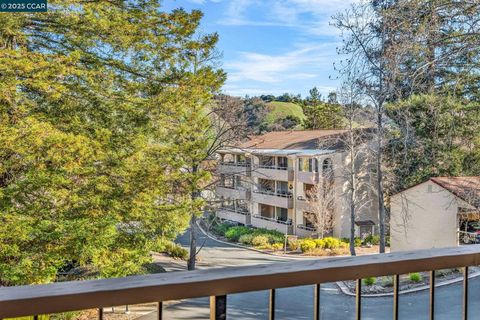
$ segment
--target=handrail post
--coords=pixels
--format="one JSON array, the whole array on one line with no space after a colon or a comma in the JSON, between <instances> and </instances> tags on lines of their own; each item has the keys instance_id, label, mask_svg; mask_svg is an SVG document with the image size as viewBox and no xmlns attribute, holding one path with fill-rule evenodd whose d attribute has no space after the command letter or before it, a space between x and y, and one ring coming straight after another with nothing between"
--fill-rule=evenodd
<instances>
[{"instance_id":1,"label":"handrail post","mask_svg":"<svg viewBox=\"0 0 480 320\"><path fill-rule=\"evenodd\" d=\"M361 319L361 297L362 283L362 279L357 279L356 282L356 293L355 297L356 303L356 319L359 320Z\"/></svg>"},{"instance_id":2,"label":"handrail post","mask_svg":"<svg viewBox=\"0 0 480 320\"><path fill-rule=\"evenodd\" d=\"M158 302L157 307L157 320L162 320L163 314L163 302L159 301L161 302Z\"/></svg>"},{"instance_id":3,"label":"handrail post","mask_svg":"<svg viewBox=\"0 0 480 320\"><path fill-rule=\"evenodd\" d=\"M270 289L269 298L269 320L274 320L275 318L275 289Z\"/></svg>"},{"instance_id":4,"label":"handrail post","mask_svg":"<svg viewBox=\"0 0 480 320\"><path fill-rule=\"evenodd\" d=\"M226 318L227 306L227 298L226 294L221 296L211 296L210 299L210 320L225 320Z\"/></svg>"},{"instance_id":5,"label":"handrail post","mask_svg":"<svg viewBox=\"0 0 480 320\"><path fill-rule=\"evenodd\" d=\"M399 275L397 274L392 277L394 277L393 284L393 318L394 320L398 320L399 318L399 292L400 282Z\"/></svg>"},{"instance_id":6,"label":"handrail post","mask_svg":"<svg viewBox=\"0 0 480 320\"><path fill-rule=\"evenodd\" d=\"M99 308L98 309L98 320L103 320L103 308L101 307Z\"/></svg>"},{"instance_id":7,"label":"handrail post","mask_svg":"<svg viewBox=\"0 0 480 320\"><path fill-rule=\"evenodd\" d=\"M316 284L314 288L314 320L320 320L320 284Z\"/></svg>"},{"instance_id":8,"label":"handrail post","mask_svg":"<svg viewBox=\"0 0 480 320\"><path fill-rule=\"evenodd\" d=\"M430 293L430 320L434 320L435 310L435 271L433 270L431 271L430 272Z\"/></svg>"},{"instance_id":9,"label":"handrail post","mask_svg":"<svg viewBox=\"0 0 480 320\"><path fill-rule=\"evenodd\" d=\"M464 266L464 271L463 290L463 320L467 320L468 318L468 283L469 279L468 278L469 268L467 265L465 268Z\"/></svg>"}]
</instances>

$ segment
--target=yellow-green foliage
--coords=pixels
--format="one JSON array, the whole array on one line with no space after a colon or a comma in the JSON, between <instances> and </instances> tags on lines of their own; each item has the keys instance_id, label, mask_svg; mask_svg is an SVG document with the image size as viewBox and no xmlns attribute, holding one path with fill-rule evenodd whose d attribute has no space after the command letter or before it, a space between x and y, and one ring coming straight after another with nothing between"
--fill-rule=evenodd
<instances>
[{"instance_id":1,"label":"yellow-green foliage","mask_svg":"<svg viewBox=\"0 0 480 320\"><path fill-rule=\"evenodd\" d=\"M323 249L325 248L325 241L322 239L314 239L313 241L315 242L316 246L316 248Z\"/></svg>"},{"instance_id":2,"label":"yellow-green foliage","mask_svg":"<svg viewBox=\"0 0 480 320\"><path fill-rule=\"evenodd\" d=\"M331 237L325 237L324 239L323 237L324 247L324 248L329 249L331 249L340 248L342 243L340 239L335 238Z\"/></svg>"},{"instance_id":3,"label":"yellow-green foliage","mask_svg":"<svg viewBox=\"0 0 480 320\"><path fill-rule=\"evenodd\" d=\"M272 249L277 250L282 250L284 248L284 244L282 243L274 243L270 246L272 246Z\"/></svg>"},{"instance_id":4,"label":"yellow-green foliage","mask_svg":"<svg viewBox=\"0 0 480 320\"><path fill-rule=\"evenodd\" d=\"M269 245L270 244L269 241L268 237L262 235L258 235L253 237L251 243L253 246L260 247L265 247Z\"/></svg>"},{"instance_id":5,"label":"yellow-green foliage","mask_svg":"<svg viewBox=\"0 0 480 320\"><path fill-rule=\"evenodd\" d=\"M294 251L298 250L300 242L301 241L290 239L289 239L287 244L290 249L290 250Z\"/></svg>"},{"instance_id":6,"label":"yellow-green foliage","mask_svg":"<svg viewBox=\"0 0 480 320\"><path fill-rule=\"evenodd\" d=\"M197 36L196 29L202 16L201 12L177 10L162 13L159 1L112 2L96 1L52 0L49 12L41 15L16 13L0 13L0 191L0 285L55 282L58 269L67 264L92 265L102 277L123 276L140 272L143 264L151 260L148 252L157 238L173 239L188 226L189 216L200 213L204 202L200 199L191 200L208 181L210 174L197 165L197 170L189 170L204 159L213 135L207 113L211 97L221 86L225 77L222 71L200 63L191 57L206 56L215 48L217 35Z\"/></svg>"},{"instance_id":7,"label":"yellow-green foliage","mask_svg":"<svg viewBox=\"0 0 480 320\"><path fill-rule=\"evenodd\" d=\"M316 247L316 242L311 239L303 239L300 244L300 248L303 253L309 252L313 251Z\"/></svg>"}]
</instances>

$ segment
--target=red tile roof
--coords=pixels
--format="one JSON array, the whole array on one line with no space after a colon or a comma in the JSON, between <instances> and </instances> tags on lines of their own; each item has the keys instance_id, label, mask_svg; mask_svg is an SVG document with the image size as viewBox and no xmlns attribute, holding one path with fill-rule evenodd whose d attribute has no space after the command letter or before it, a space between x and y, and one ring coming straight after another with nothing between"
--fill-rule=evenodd
<instances>
[{"instance_id":1,"label":"red tile roof","mask_svg":"<svg viewBox=\"0 0 480 320\"><path fill-rule=\"evenodd\" d=\"M265 134L251 137L247 142L242 143L239 147L242 148L267 149L298 149L302 150L309 149L319 149L320 142L325 146L325 142L332 138L332 145L336 137L349 131L347 130L300 130L296 131L277 131L269 132Z\"/></svg>"},{"instance_id":2,"label":"red tile roof","mask_svg":"<svg viewBox=\"0 0 480 320\"><path fill-rule=\"evenodd\" d=\"M480 176L472 176L468 177L436 177L429 179L443 188L449 191L461 199L473 206L480 209Z\"/></svg>"}]
</instances>

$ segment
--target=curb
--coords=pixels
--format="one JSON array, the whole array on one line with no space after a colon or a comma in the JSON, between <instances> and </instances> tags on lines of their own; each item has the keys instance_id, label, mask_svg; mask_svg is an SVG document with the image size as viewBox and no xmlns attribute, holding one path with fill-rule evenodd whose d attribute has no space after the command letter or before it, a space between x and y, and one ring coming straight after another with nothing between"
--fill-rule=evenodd
<instances>
[{"instance_id":1,"label":"curb","mask_svg":"<svg viewBox=\"0 0 480 320\"><path fill-rule=\"evenodd\" d=\"M245 249L256 252L273 256L281 258L296 260L297 259L314 259L311 257L306 257L300 256L298 257L288 256L284 254L277 254L270 252L268 252L250 247L238 244L221 240L216 237L205 231L201 225L200 225L198 219L196 222L198 227L203 234L212 240L216 241L220 243L240 248Z\"/></svg>"},{"instance_id":2,"label":"curb","mask_svg":"<svg viewBox=\"0 0 480 320\"><path fill-rule=\"evenodd\" d=\"M343 281L337 281L336 284L340 289L343 294L354 297L357 295L351 292L350 291ZM399 294L406 294L413 293L429 289L430 287L429 285L425 285L420 287L404 290L399 291ZM463 276L458 278L452 279L436 284L435 288L445 286L463 281ZM393 296L393 292L390 293L366 294L362 293L362 297L370 298L381 297ZM480 276L480 271L478 271L473 273L468 276L469 279L474 278Z\"/></svg>"}]
</instances>

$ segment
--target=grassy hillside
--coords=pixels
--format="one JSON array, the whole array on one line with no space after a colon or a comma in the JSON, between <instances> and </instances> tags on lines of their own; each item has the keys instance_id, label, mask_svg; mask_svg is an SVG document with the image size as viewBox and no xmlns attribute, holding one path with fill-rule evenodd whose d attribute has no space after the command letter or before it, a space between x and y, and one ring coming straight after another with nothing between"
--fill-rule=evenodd
<instances>
[{"instance_id":1,"label":"grassy hillside","mask_svg":"<svg viewBox=\"0 0 480 320\"><path fill-rule=\"evenodd\" d=\"M274 101L267 103L267 108L268 107L270 111L267 117L267 122L270 124L274 123L277 119L281 119L287 117L285 116L291 115L297 117L302 120L304 120L305 116L302 109L300 105L294 103Z\"/></svg>"}]
</instances>

